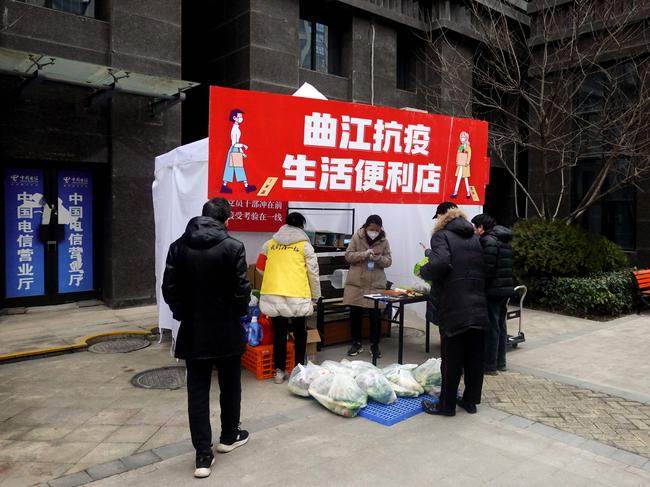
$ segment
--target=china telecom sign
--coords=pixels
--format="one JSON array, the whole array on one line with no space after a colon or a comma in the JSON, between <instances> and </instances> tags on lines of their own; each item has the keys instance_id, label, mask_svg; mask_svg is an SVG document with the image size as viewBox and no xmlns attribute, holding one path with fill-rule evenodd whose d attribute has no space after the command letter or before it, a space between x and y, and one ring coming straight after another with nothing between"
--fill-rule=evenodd
<instances>
[{"instance_id":1,"label":"china telecom sign","mask_svg":"<svg viewBox=\"0 0 650 487\"><path fill-rule=\"evenodd\" d=\"M43 171L35 169L5 169L5 210L4 214L5 226L5 278L6 298L35 296L44 294L45 286L44 244L38 237L38 231L43 219L46 204L43 197L44 189Z\"/></svg>"}]
</instances>

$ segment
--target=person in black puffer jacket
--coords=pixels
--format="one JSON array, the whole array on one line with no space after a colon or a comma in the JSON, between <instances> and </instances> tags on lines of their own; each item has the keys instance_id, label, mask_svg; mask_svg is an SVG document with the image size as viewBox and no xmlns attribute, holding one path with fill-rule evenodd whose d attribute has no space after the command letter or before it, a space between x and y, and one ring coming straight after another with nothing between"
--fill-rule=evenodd
<instances>
[{"instance_id":1,"label":"person in black puffer jacket","mask_svg":"<svg viewBox=\"0 0 650 487\"><path fill-rule=\"evenodd\" d=\"M247 442L249 433L239 429L241 393L241 376L240 359L245 349L246 337L239 318L248 313L250 290L244 244L228 235L226 227L231 214L230 204L224 198L214 198L203 205L203 215L190 220L184 234L169 246L162 286L163 296L180 326L175 347L175 357L186 361L189 422L192 442L196 452L196 477L208 477L214 459L210 421L209 394L213 367L217 369L220 394L221 420L221 437L216 449L220 452L228 452Z\"/></svg>"},{"instance_id":2,"label":"person in black puffer jacket","mask_svg":"<svg viewBox=\"0 0 650 487\"><path fill-rule=\"evenodd\" d=\"M514 284L513 277L513 258L510 243L512 239L512 232L509 228L498 225L492 217L486 214L481 214L474 217L472 221L480 238L484 253L486 272L486 289L488 312L490 327L486 334L485 347L485 373L489 375L497 375L497 370L506 371L507 326L506 322L507 304L508 299L513 295Z\"/></svg>"},{"instance_id":3,"label":"person in black puffer jacket","mask_svg":"<svg viewBox=\"0 0 650 487\"><path fill-rule=\"evenodd\" d=\"M470 413L476 413L476 405L481 402L483 375L484 332L488 326L485 292L485 278L483 252L479 239L474 233L474 228L463 212L450 202L444 202L439 205L436 212L437 221L431 241L431 250L428 263L421 267L420 274L425 280L432 280L432 293L437 304L437 321L441 331L442 383L439 404L426 400L422 401L423 410L430 414L454 416L457 403ZM461 374L464 374L465 389L462 399L456 399Z\"/></svg>"}]
</instances>

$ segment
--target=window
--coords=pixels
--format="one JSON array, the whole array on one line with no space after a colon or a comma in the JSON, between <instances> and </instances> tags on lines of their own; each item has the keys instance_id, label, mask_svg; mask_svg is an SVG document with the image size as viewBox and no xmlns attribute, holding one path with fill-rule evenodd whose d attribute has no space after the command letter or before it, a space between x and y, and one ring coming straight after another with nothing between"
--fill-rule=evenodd
<instances>
[{"instance_id":1,"label":"window","mask_svg":"<svg viewBox=\"0 0 650 487\"><path fill-rule=\"evenodd\" d=\"M611 194L587 210L580 220L582 226L593 233L602 235L621 246L625 250L634 250L636 246L636 237L635 233L636 221L635 211L636 205L636 196L634 187L626 187ZM578 203L586 193L594 181L602 161L598 159L586 159L579 162L574 171L574 204ZM609 177L602 190L606 192L613 182L615 178Z\"/></svg>"},{"instance_id":2,"label":"window","mask_svg":"<svg viewBox=\"0 0 650 487\"><path fill-rule=\"evenodd\" d=\"M416 57L415 46L411 38L405 34L397 34L396 65L396 88L408 91L416 91L416 66L415 59Z\"/></svg>"},{"instance_id":3,"label":"window","mask_svg":"<svg viewBox=\"0 0 650 487\"><path fill-rule=\"evenodd\" d=\"M340 75L340 41L337 29L320 22L301 19L299 22L299 57L300 67L321 72Z\"/></svg>"},{"instance_id":4,"label":"window","mask_svg":"<svg viewBox=\"0 0 650 487\"><path fill-rule=\"evenodd\" d=\"M24 3L37 6L44 7L90 17L95 17L95 0L20 0Z\"/></svg>"},{"instance_id":5,"label":"window","mask_svg":"<svg viewBox=\"0 0 650 487\"><path fill-rule=\"evenodd\" d=\"M577 205L588 191L594 181L603 162L604 154L611 149L607 145L617 138L615 129L603 119L603 113L622 113L639 97L639 80L632 62L620 62L612 66L596 71L585 78L576 95L575 104L575 122L578 135L575 145L579 160L573 172L573 206ZM636 192L634 187L626 187L608 195L589 209L580 219L580 223L590 231L603 235L627 250L634 250L636 238ZM616 183L616 171L607 178L602 190L606 191ZM622 153L618 164L625 166L631 162Z\"/></svg>"}]
</instances>

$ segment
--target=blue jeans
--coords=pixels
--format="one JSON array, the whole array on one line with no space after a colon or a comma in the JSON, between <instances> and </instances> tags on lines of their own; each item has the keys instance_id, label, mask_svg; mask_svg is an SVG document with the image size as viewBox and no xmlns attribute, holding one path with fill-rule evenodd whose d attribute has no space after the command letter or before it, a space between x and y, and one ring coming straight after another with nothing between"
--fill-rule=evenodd
<instances>
[{"instance_id":1,"label":"blue jeans","mask_svg":"<svg viewBox=\"0 0 650 487\"><path fill-rule=\"evenodd\" d=\"M230 154L234 152L243 152L240 148L235 147L230 149L227 154L224 168L223 179L224 184L233 182L236 179L237 182L242 182L247 181L246 173L244 167L234 167L230 165Z\"/></svg>"},{"instance_id":2,"label":"blue jeans","mask_svg":"<svg viewBox=\"0 0 650 487\"><path fill-rule=\"evenodd\" d=\"M487 303L489 322L489 328L486 332L484 362L486 371L492 371L506 366L506 348L507 338L506 309L507 298L488 298Z\"/></svg>"}]
</instances>

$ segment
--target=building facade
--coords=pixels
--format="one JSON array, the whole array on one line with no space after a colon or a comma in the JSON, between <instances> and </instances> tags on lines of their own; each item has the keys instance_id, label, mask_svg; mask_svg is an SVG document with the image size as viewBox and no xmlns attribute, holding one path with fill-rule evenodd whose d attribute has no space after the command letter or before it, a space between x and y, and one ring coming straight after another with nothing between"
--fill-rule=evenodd
<instances>
[{"instance_id":1,"label":"building facade","mask_svg":"<svg viewBox=\"0 0 650 487\"><path fill-rule=\"evenodd\" d=\"M572 166L564 172L564 181L559 173L551 180L549 201L558 201L559 194L564 193L557 210L559 218L569 216L587 196L605 165L612 164L612 170L604 176L601 192L606 194L575 221L593 233L603 235L620 246L625 251L633 265L644 268L650 265L650 204L644 194L650 190L648 149L650 114L650 3L631 0L586 0L545 2L536 0L529 2L528 11L531 24L529 40L533 71L547 61L542 69L552 84L556 78L566 92L557 97L564 104L557 120L572 120L571 130L560 126L558 132L572 136L565 145L572 153ZM535 197L540 200L544 168L541 154L532 151L528 156L528 186ZM620 180L631 176L629 185L611 192ZM581 57L575 55L576 50L580 51ZM555 135L551 129L549 139Z\"/></svg>"},{"instance_id":2,"label":"building facade","mask_svg":"<svg viewBox=\"0 0 650 487\"><path fill-rule=\"evenodd\" d=\"M2 281L0 291L0 308L99 299L114 307L154 302L154 227L151 192L155 156L181 144L181 111L172 91L187 87L181 82L181 2L177 0L137 1L115 0L0 0L0 158L3 178Z\"/></svg>"},{"instance_id":3,"label":"building facade","mask_svg":"<svg viewBox=\"0 0 650 487\"><path fill-rule=\"evenodd\" d=\"M4 213L1 306L6 307L100 298L112 307L155 301L154 224L151 195L155 156L208 135L209 85L291 94L307 81L330 99L422 110L449 115L484 117L472 103L472 91L459 89L458 84L473 85L476 74L464 61L478 62L481 43L469 3L449 0L185 0L0 0L0 101L0 157L3 169L2 201ZM650 205L637 189L612 195L579 220L583 225L623 245L636 265L650 265ZM514 185L508 171L493 157L485 209L504 224L516 221ZM543 5L523 0L475 0L471 3L504 15L534 41L536 23L544 11ZM588 163L571 172L562 213L569 212L590 172ZM520 154L523 180L534 193L539 165L534 155ZM443 31L448 44L432 53L430 41ZM440 71L430 59L435 55L453 69ZM648 55L643 43L633 56Z\"/></svg>"},{"instance_id":4,"label":"building facade","mask_svg":"<svg viewBox=\"0 0 650 487\"><path fill-rule=\"evenodd\" d=\"M427 48L429 36L444 29L454 46L435 54L446 57L450 65L459 54L471 57L476 49L477 39L473 32L471 14L461 1L444 0L224 0L216 2L185 2L183 13L183 78L199 81L202 85L189 93L183 109L183 141L187 143L207 136L208 86L215 85L287 94L291 94L305 82L312 84L329 99L372 104L401 108L414 108L447 115L472 116L470 92L459 92L454 85L458 75L471 82L472 71L445 73L433 68ZM513 209L513 186L505 169L494 163L487 195L487 209L505 223L511 224L515 217ZM480 0L488 8L497 7L516 22L529 22L525 13L527 2L519 0Z\"/></svg>"}]
</instances>

